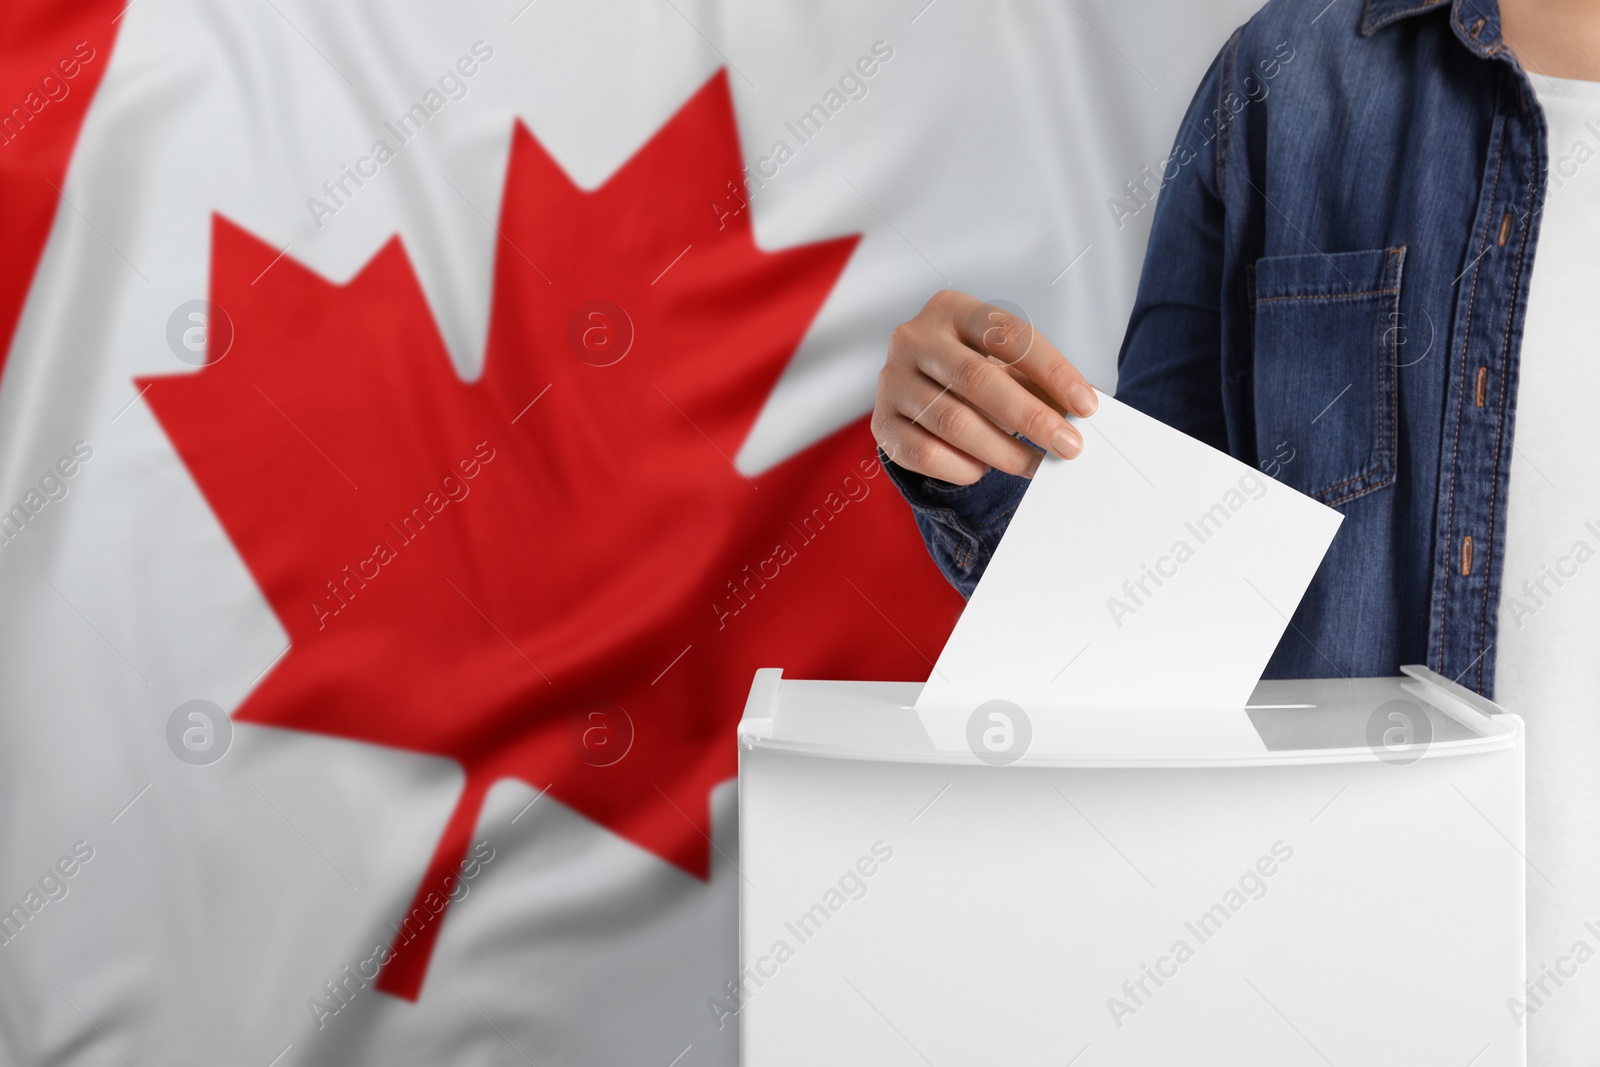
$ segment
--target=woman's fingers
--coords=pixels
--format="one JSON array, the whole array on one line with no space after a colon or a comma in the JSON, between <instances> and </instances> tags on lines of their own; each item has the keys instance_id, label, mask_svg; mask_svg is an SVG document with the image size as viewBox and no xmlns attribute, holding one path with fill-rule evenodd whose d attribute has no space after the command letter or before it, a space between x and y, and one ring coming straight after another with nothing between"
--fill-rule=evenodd
<instances>
[{"instance_id":1,"label":"woman's fingers","mask_svg":"<svg viewBox=\"0 0 1600 1067\"><path fill-rule=\"evenodd\" d=\"M1014 474L1028 474L1037 466L1039 453L1009 433L986 414L976 409L951 390L927 377L901 391L898 411L912 423L981 463Z\"/></svg>"},{"instance_id":2,"label":"woman's fingers","mask_svg":"<svg viewBox=\"0 0 1600 1067\"><path fill-rule=\"evenodd\" d=\"M875 415L874 433L888 458L902 467L947 482L959 485L969 485L977 481L988 469L984 463L956 449L903 416L880 428Z\"/></svg>"},{"instance_id":3,"label":"woman's fingers","mask_svg":"<svg viewBox=\"0 0 1600 1067\"><path fill-rule=\"evenodd\" d=\"M958 484L972 484L990 467L1031 477L1042 455L1015 435L1070 460L1083 450L1082 435L1063 415L1092 415L1097 403L1093 389L1060 353L1022 317L957 291L937 293L915 318L895 328L880 379L871 428L891 460L913 471Z\"/></svg>"},{"instance_id":4,"label":"woman's fingers","mask_svg":"<svg viewBox=\"0 0 1600 1067\"><path fill-rule=\"evenodd\" d=\"M1083 442L1079 431L1068 423L1058 411L1042 400L1014 377L1008 368L949 337L922 350L919 366L925 376L952 392L1007 433L1020 434L1040 448L1046 448L1067 459L1073 458L1081 451Z\"/></svg>"},{"instance_id":5,"label":"woman's fingers","mask_svg":"<svg viewBox=\"0 0 1600 1067\"><path fill-rule=\"evenodd\" d=\"M1079 416L1092 415L1098 405L1094 390L1082 376L1031 323L1006 309L968 297L965 302L954 302L954 319L959 339L969 347L994 357L1006 366L1018 370L1040 386L1063 409Z\"/></svg>"}]
</instances>

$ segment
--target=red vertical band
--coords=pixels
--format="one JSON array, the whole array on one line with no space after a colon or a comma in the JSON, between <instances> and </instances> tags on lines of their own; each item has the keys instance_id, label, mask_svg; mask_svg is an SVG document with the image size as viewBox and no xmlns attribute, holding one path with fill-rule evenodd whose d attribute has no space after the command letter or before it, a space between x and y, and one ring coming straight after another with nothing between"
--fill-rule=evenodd
<instances>
[{"instance_id":1,"label":"red vertical band","mask_svg":"<svg viewBox=\"0 0 1600 1067\"><path fill-rule=\"evenodd\" d=\"M0 376L4 371L22 309L60 204L59 194L85 115L108 64L124 0L0 0Z\"/></svg>"}]
</instances>

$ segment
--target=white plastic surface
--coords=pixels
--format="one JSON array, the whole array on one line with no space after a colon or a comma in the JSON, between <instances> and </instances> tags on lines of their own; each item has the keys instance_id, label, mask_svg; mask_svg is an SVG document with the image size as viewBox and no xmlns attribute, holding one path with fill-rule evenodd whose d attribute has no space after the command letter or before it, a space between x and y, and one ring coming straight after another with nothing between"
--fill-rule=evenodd
<instances>
[{"instance_id":1,"label":"white plastic surface","mask_svg":"<svg viewBox=\"0 0 1600 1067\"><path fill-rule=\"evenodd\" d=\"M998 1063L1108 1067L1263 1064L1523 1067L1524 1039L1504 1008L1524 980L1523 723L1474 695L1465 699L1428 671L1404 679L1264 683L1243 716L1260 751L1243 747L1236 720L1211 734L1212 712L1194 718L1205 754L1162 755L1160 734L1183 714L1104 713L1129 730L1088 730L1061 747L999 768L934 747L910 707L917 685L760 679L740 733L741 1037L745 1067ZM1349 734L1392 698L1423 706L1440 739L1406 762L1385 762Z\"/></svg>"}]
</instances>

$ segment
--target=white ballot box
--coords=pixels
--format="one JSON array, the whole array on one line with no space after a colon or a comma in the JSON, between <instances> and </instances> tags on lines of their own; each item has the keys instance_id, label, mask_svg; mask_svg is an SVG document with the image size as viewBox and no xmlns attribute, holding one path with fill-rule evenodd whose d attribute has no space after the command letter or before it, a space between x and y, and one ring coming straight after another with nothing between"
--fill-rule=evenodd
<instances>
[{"instance_id":1,"label":"white ballot box","mask_svg":"<svg viewBox=\"0 0 1600 1067\"><path fill-rule=\"evenodd\" d=\"M744 1067L1028 1065L1335 1065L1339 1067L1524 1064L1524 1034L1507 1000L1524 1000L1524 734L1522 720L1428 670L1408 667L1404 678L1262 682L1245 709L1027 713L1010 705L980 707L965 731L929 724L913 708L919 684L782 679L780 670L758 671L739 730L741 1036Z\"/></svg>"}]
</instances>

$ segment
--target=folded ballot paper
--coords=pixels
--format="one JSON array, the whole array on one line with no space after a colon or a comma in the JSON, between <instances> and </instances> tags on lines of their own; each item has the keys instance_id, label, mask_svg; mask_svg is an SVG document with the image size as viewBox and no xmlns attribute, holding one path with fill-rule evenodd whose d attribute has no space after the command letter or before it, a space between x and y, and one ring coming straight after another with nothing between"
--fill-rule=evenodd
<instances>
[{"instance_id":1,"label":"folded ballot paper","mask_svg":"<svg viewBox=\"0 0 1600 1067\"><path fill-rule=\"evenodd\" d=\"M940 747L962 743L973 712L990 701L1007 701L1021 708L1038 728L1042 719L1082 709L1235 709L1244 707L1343 519L1340 514L1252 467L1102 394L1096 415L1074 420L1086 440L1082 454L1072 461L1045 458L916 703L919 716Z\"/></svg>"}]
</instances>

